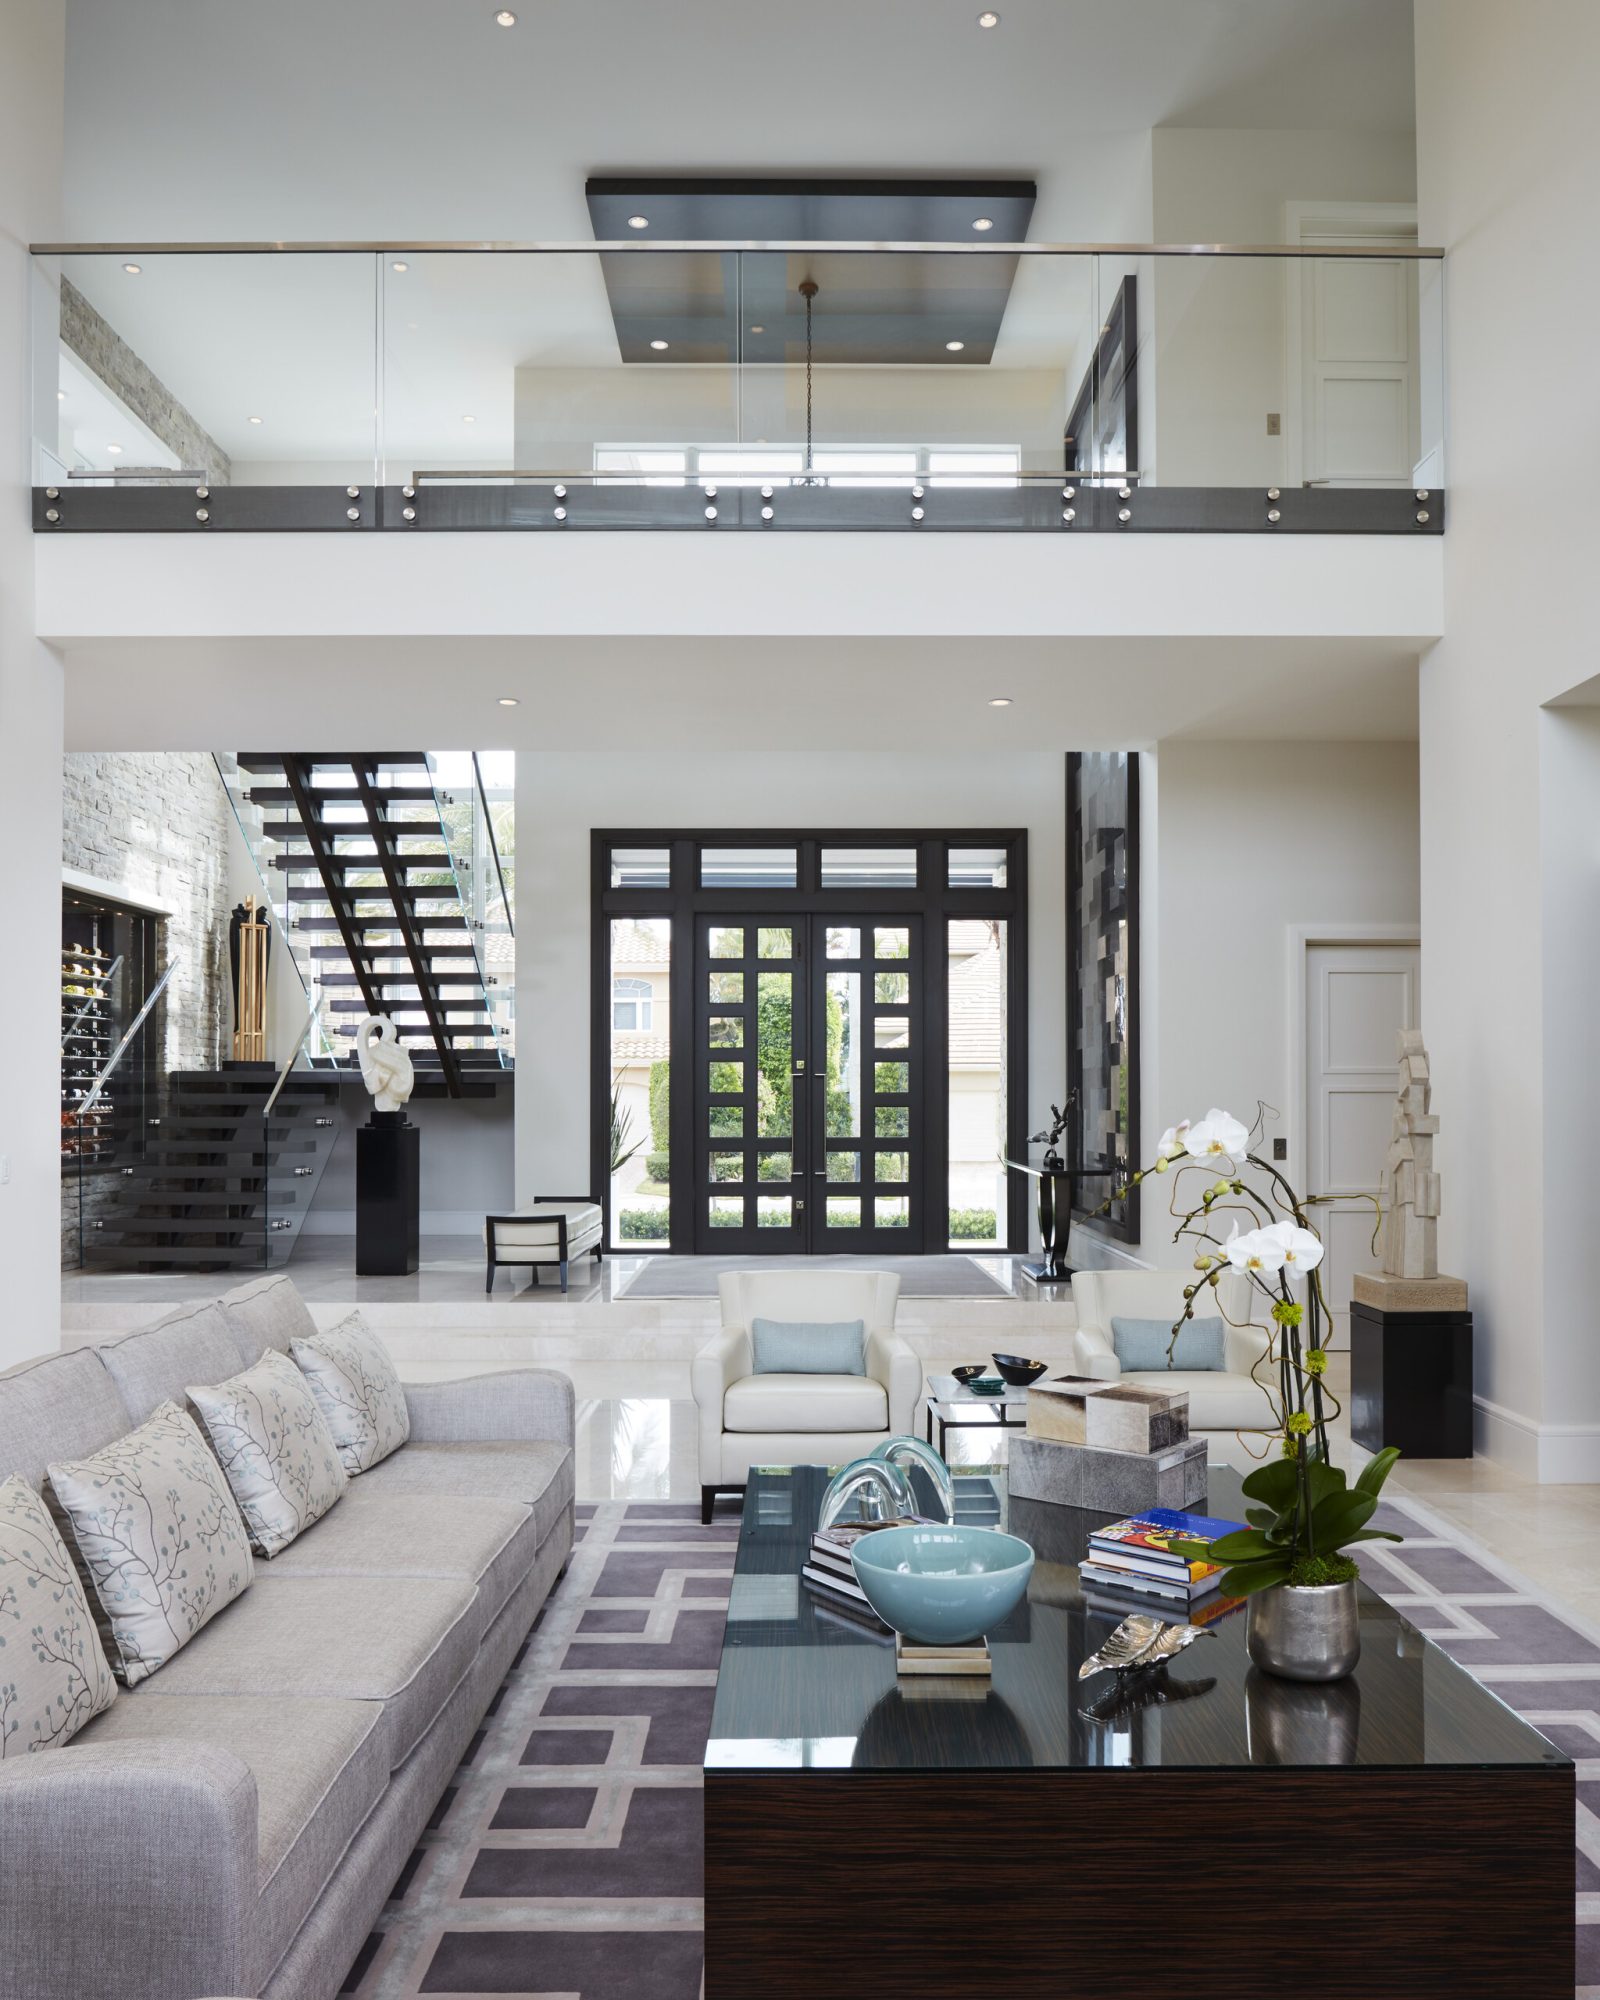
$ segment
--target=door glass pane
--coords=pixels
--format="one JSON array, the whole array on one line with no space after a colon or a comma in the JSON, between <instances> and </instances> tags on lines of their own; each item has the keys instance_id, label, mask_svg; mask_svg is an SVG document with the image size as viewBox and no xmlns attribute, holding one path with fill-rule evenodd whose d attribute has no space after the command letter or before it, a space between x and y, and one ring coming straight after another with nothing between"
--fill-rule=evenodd
<instances>
[{"instance_id":1,"label":"door glass pane","mask_svg":"<svg viewBox=\"0 0 1600 2000\"><path fill-rule=\"evenodd\" d=\"M744 1108L742 1104L717 1104L709 1107L709 1134L714 1139L736 1138L744 1136Z\"/></svg>"},{"instance_id":2,"label":"door glass pane","mask_svg":"<svg viewBox=\"0 0 1600 2000\"><path fill-rule=\"evenodd\" d=\"M758 933L758 952L760 957L768 959L787 959L793 956L791 928L761 928Z\"/></svg>"},{"instance_id":3,"label":"door glass pane","mask_svg":"<svg viewBox=\"0 0 1600 2000\"><path fill-rule=\"evenodd\" d=\"M720 1201L714 1198L709 1203L708 1219L711 1228L739 1228L743 1226L743 1201Z\"/></svg>"},{"instance_id":4,"label":"door glass pane","mask_svg":"<svg viewBox=\"0 0 1600 2000\"><path fill-rule=\"evenodd\" d=\"M909 1154L902 1152L878 1152L875 1163L875 1180L881 1184L909 1183Z\"/></svg>"},{"instance_id":5,"label":"door glass pane","mask_svg":"<svg viewBox=\"0 0 1600 2000\"><path fill-rule=\"evenodd\" d=\"M700 880L703 887L795 888L797 879L797 850L792 847L708 847L701 849Z\"/></svg>"},{"instance_id":6,"label":"door glass pane","mask_svg":"<svg viewBox=\"0 0 1600 2000\"><path fill-rule=\"evenodd\" d=\"M861 1199L855 1196L844 1197L829 1195L826 1204L826 1221L829 1228L859 1228L861 1219Z\"/></svg>"},{"instance_id":7,"label":"door glass pane","mask_svg":"<svg viewBox=\"0 0 1600 2000\"><path fill-rule=\"evenodd\" d=\"M948 851L948 883L950 887L1005 888L1007 879L1007 849L1003 846L952 848Z\"/></svg>"},{"instance_id":8,"label":"door glass pane","mask_svg":"<svg viewBox=\"0 0 1600 2000\"><path fill-rule=\"evenodd\" d=\"M737 1016L713 1016L709 1023L709 1041L714 1048L743 1048L743 1021Z\"/></svg>"},{"instance_id":9,"label":"door glass pane","mask_svg":"<svg viewBox=\"0 0 1600 2000\"><path fill-rule=\"evenodd\" d=\"M761 1228L790 1228L793 1222L792 1199L789 1195L778 1196L765 1195L757 1197L757 1226Z\"/></svg>"},{"instance_id":10,"label":"door glass pane","mask_svg":"<svg viewBox=\"0 0 1600 2000\"><path fill-rule=\"evenodd\" d=\"M877 1228L907 1228L909 1224L909 1196L885 1196L879 1195L874 1198L874 1221Z\"/></svg>"},{"instance_id":11,"label":"door glass pane","mask_svg":"<svg viewBox=\"0 0 1600 2000\"><path fill-rule=\"evenodd\" d=\"M762 1152L758 1157L758 1178L764 1182L789 1182L792 1178L792 1154L785 1152Z\"/></svg>"},{"instance_id":12,"label":"door glass pane","mask_svg":"<svg viewBox=\"0 0 1600 2000\"><path fill-rule=\"evenodd\" d=\"M910 1112L908 1106L880 1105L875 1110L875 1134L879 1137L904 1137L909 1135L910 1125Z\"/></svg>"},{"instance_id":13,"label":"door glass pane","mask_svg":"<svg viewBox=\"0 0 1600 2000\"><path fill-rule=\"evenodd\" d=\"M667 889L670 885L670 850L666 848L627 848L617 847L610 850L610 886Z\"/></svg>"},{"instance_id":14,"label":"door glass pane","mask_svg":"<svg viewBox=\"0 0 1600 2000\"><path fill-rule=\"evenodd\" d=\"M842 1138L861 1134L861 981L859 973L834 971L827 973L826 992L827 1073L825 1124L827 1136Z\"/></svg>"},{"instance_id":15,"label":"door glass pane","mask_svg":"<svg viewBox=\"0 0 1600 2000\"><path fill-rule=\"evenodd\" d=\"M909 978L907 974L878 972L874 976L874 992L878 1003L892 1005L909 1003Z\"/></svg>"},{"instance_id":16,"label":"door glass pane","mask_svg":"<svg viewBox=\"0 0 1600 2000\"><path fill-rule=\"evenodd\" d=\"M827 1154L827 1178L830 1182L857 1183L860 1177L860 1156L858 1152L851 1152L830 1150Z\"/></svg>"},{"instance_id":17,"label":"door glass pane","mask_svg":"<svg viewBox=\"0 0 1600 2000\"><path fill-rule=\"evenodd\" d=\"M902 927L876 928L873 933L875 958L880 961L909 958L909 929Z\"/></svg>"},{"instance_id":18,"label":"door glass pane","mask_svg":"<svg viewBox=\"0 0 1600 2000\"><path fill-rule=\"evenodd\" d=\"M669 1149L668 1088L670 1041L671 921L666 918L630 917L610 920L610 974L611 1158L609 1215L613 1243L665 1248L669 1239Z\"/></svg>"},{"instance_id":19,"label":"door glass pane","mask_svg":"<svg viewBox=\"0 0 1600 2000\"><path fill-rule=\"evenodd\" d=\"M949 1017L948 1132L948 1230L952 1246L1005 1248L1007 1172L998 1162L1006 1150L1007 924L1002 921L957 919L947 925L947 986Z\"/></svg>"},{"instance_id":20,"label":"door glass pane","mask_svg":"<svg viewBox=\"0 0 1600 2000\"><path fill-rule=\"evenodd\" d=\"M860 957L860 928L835 926L830 926L827 931L826 954L829 959L855 959Z\"/></svg>"},{"instance_id":21,"label":"door glass pane","mask_svg":"<svg viewBox=\"0 0 1600 2000\"><path fill-rule=\"evenodd\" d=\"M876 1049L904 1049L910 1046L910 1017L878 1014L875 1018L874 1036Z\"/></svg>"},{"instance_id":22,"label":"door glass pane","mask_svg":"<svg viewBox=\"0 0 1600 2000\"><path fill-rule=\"evenodd\" d=\"M744 945L743 928L718 926L711 928L709 935L709 956L713 959L737 959L743 957Z\"/></svg>"},{"instance_id":23,"label":"door glass pane","mask_svg":"<svg viewBox=\"0 0 1600 2000\"><path fill-rule=\"evenodd\" d=\"M917 879L917 852L915 848L867 848L823 847L821 857L821 884L822 888L893 887L915 887Z\"/></svg>"},{"instance_id":24,"label":"door glass pane","mask_svg":"<svg viewBox=\"0 0 1600 2000\"><path fill-rule=\"evenodd\" d=\"M906 1094L909 1089L909 1064L904 1062L880 1062L874 1065L874 1089L881 1095ZM738 1088L735 1084L727 1088Z\"/></svg>"},{"instance_id":25,"label":"door glass pane","mask_svg":"<svg viewBox=\"0 0 1600 2000\"><path fill-rule=\"evenodd\" d=\"M713 1093L742 1093L744 1086L744 1066L742 1062L722 1061L712 1061L708 1067L708 1088Z\"/></svg>"},{"instance_id":26,"label":"door glass pane","mask_svg":"<svg viewBox=\"0 0 1600 2000\"><path fill-rule=\"evenodd\" d=\"M744 979L742 973L728 973L714 972L709 975L709 997L712 1003L741 1003L744 996Z\"/></svg>"},{"instance_id":27,"label":"door glass pane","mask_svg":"<svg viewBox=\"0 0 1600 2000\"><path fill-rule=\"evenodd\" d=\"M757 976L758 1022L757 1135L763 1137L789 1137L793 1131L793 976L789 973L762 973Z\"/></svg>"},{"instance_id":28,"label":"door glass pane","mask_svg":"<svg viewBox=\"0 0 1600 2000\"><path fill-rule=\"evenodd\" d=\"M717 1151L710 1155L710 1180L715 1183L741 1183L743 1176L743 1157L740 1151Z\"/></svg>"}]
</instances>

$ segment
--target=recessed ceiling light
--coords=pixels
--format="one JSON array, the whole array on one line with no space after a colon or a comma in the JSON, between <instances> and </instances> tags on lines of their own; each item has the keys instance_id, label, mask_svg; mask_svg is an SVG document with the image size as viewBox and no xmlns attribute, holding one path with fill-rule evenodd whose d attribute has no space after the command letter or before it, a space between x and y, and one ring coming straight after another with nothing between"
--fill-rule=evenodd
<instances>
[{"instance_id":1,"label":"recessed ceiling light","mask_svg":"<svg viewBox=\"0 0 1600 2000\"><path fill-rule=\"evenodd\" d=\"M58 401L65 401L67 397L67 392L63 390L58 390Z\"/></svg>"},{"instance_id":2,"label":"recessed ceiling light","mask_svg":"<svg viewBox=\"0 0 1600 2000\"><path fill-rule=\"evenodd\" d=\"M394 272L402 274L406 272L409 267L407 262L402 260L397 260L392 263L391 268Z\"/></svg>"},{"instance_id":3,"label":"recessed ceiling light","mask_svg":"<svg viewBox=\"0 0 1600 2000\"><path fill-rule=\"evenodd\" d=\"M995 708L1004 708L1012 705L1012 698L1005 697L990 698L988 705Z\"/></svg>"},{"instance_id":4,"label":"recessed ceiling light","mask_svg":"<svg viewBox=\"0 0 1600 2000\"><path fill-rule=\"evenodd\" d=\"M650 347L655 351L668 351L669 343L664 339L657 339L651 340Z\"/></svg>"},{"instance_id":5,"label":"recessed ceiling light","mask_svg":"<svg viewBox=\"0 0 1600 2000\"><path fill-rule=\"evenodd\" d=\"M977 24L984 29L991 29L999 26L1001 17L998 12L991 10L985 10L977 15Z\"/></svg>"},{"instance_id":6,"label":"recessed ceiling light","mask_svg":"<svg viewBox=\"0 0 1600 2000\"><path fill-rule=\"evenodd\" d=\"M642 215L636 214L627 218L627 226L634 231L643 230L649 228L649 219Z\"/></svg>"},{"instance_id":7,"label":"recessed ceiling light","mask_svg":"<svg viewBox=\"0 0 1600 2000\"><path fill-rule=\"evenodd\" d=\"M105 447L110 455L120 455L123 449L120 444L112 443Z\"/></svg>"},{"instance_id":8,"label":"recessed ceiling light","mask_svg":"<svg viewBox=\"0 0 1600 2000\"><path fill-rule=\"evenodd\" d=\"M500 697L498 700L498 705L506 707L513 707L519 705L519 698L513 697Z\"/></svg>"},{"instance_id":9,"label":"recessed ceiling light","mask_svg":"<svg viewBox=\"0 0 1600 2000\"><path fill-rule=\"evenodd\" d=\"M516 25L517 17L515 13L508 9L500 9L494 16L496 23L503 28L510 28Z\"/></svg>"},{"instance_id":10,"label":"recessed ceiling light","mask_svg":"<svg viewBox=\"0 0 1600 2000\"><path fill-rule=\"evenodd\" d=\"M971 227L975 232L986 233L994 227L992 219L985 216L981 216L973 220Z\"/></svg>"},{"instance_id":11,"label":"recessed ceiling light","mask_svg":"<svg viewBox=\"0 0 1600 2000\"><path fill-rule=\"evenodd\" d=\"M137 275L141 274L142 266L134 262L125 262L122 267L125 273L132 275Z\"/></svg>"},{"instance_id":12,"label":"recessed ceiling light","mask_svg":"<svg viewBox=\"0 0 1600 2000\"><path fill-rule=\"evenodd\" d=\"M260 426L263 422L263 418L259 415L251 415L248 419L250 424Z\"/></svg>"},{"instance_id":13,"label":"recessed ceiling light","mask_svg":"<svg viewBox=\"0 0 1600 2000\"><path fill-rule=\"evenodd\" d=\"M953 353L963 351L965 346L964 341L958 339L945 342L946 350Z\"/></svg>"},{"instance_id":14,"label":"recessed ceiling light","mask_svg":"<svg viewBox=\"0 0 1600 2000\"><path fill-rule=\"evenodd\" d=\"M464 414L462 417L462 422L470 424L475 422L475 416L471 414Z\"/></svg>"},{"instance_id":15,"label":"recessed ceiling light","mask_svg":"<svg viewBox=\"0 0 1600 2000\"><path fill-rule=\"evenodd\" d=\"M755 335L763 334L766 330L764 325L751 325L750 332Z\"/></svg>"}]
</instances>

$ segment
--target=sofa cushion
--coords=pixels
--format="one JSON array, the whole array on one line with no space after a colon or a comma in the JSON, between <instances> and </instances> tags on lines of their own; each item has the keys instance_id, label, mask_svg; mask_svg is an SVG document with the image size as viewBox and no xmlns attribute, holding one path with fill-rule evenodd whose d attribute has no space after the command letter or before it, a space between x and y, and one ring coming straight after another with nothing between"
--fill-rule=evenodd
<instances>
[{"instance_id":1,"label":"sofa cushion","mask_svg":"<svg viewBox=\"0 0 1600 2000\"><path fill-rule=\"evenodd\" d=\"M271 1558L340 1500L348 1480L331 1435L307 1382L289 1357L271 1349L251 1368L213 1385L191 1385L189 1394L244 1517L252 1547L264 1557Z\"/></svg>"},{"instance_id":2,"label":"sofa cushion","mask_svg":"<svg viewBox=\"0 0 1600 2000\"><path fill-rule=\"evenodd\" d=\"M497 1255L512 1250L533 1250L548 1253L541 1261L555 1261L559 1256L559 1235L556 1218L566 1216L569 1259L591 1248L599 1240L602 1223L602 1209L595 1203L536 1202L517 1212L515 1218L496 1218L495 1236ZM488 1220L483 1227L483 1241L488 1242Z\"/></svg>"},{"instance_id":3,"label":"sofa cushion","mask_svg":"<svg viewBox=\"0 0 1600 2000\"><path fill-rule=\"evenodd\" d=\"M865 1375L865 1323L859 1319L838 1322L778 1321L757 1316L751 1324L753 1373L852 1375Z\"/></svg>"},{"instance_id":4,"label":"sofa cushion","mask_svg":"<svg viewBox=\"0 0 1600 2000\"><path fill-rule=\"evenodd\" d=\"M747 1375L731 1384L724 1395L723 1429L743 1433L819 1433L887 1430L888 1408L886 1389L874 1379L866 1376L781 1373Z\"/></svg>"},{"instance_id":5,"label":"sofa cushion","mask_svg":"<svg viewBox=\"0 0 1600 2000\"><path fill-rule=\"evenodd\" d=\"M47 1463L53 1459L73 1459L89 1455L128 1432L131 1420L97 1350L84 1347L42 1358L0 1375L0 1477L16 1473L38 1488L43 1482Z\"/></svg>"},{"instance_id":6,"label":"sofa cushion","mask_svg":"<svg viewBox=\"0 0 1600 2000\"><path fill-rule=\"evenodd\" d=\"M80 1578L42 1497L17 1475L0 1482L0 1760L62 1746L115 1700L116 1688Z\"/></svg>"},{"instance_id":7,"label":"sofa cushion","mask_svg":"<svg viewBox=\"0 0 1600 2000\"><path fill-rule=\"evenodd\" d=\"M354 1476L369 1469L406 1442L411 1429L404 1391L388 1353L357 1312L313 1339L292 1341L291 1356L306 1378L331 1433L347 1475Z\"/></svg>"},{"instance_id":8,"label":"sofa cushion","mask_svg":"<svg viewBox=\"0 0 1600 2000\"><path fill-rule=\"evenodd\" d=\"M217 1382L238 1372L237 1345L216 1300L182 1308L148 1326L103 1345L99 1354L126 1407L132 1425L142 1424L162 1403L172 1401L182 1405L189 1382Z\"/></svg>"},{"instance_id":9,"label":"sofa cushion","mask_svg":"<svg viewBox=\"0 0 1600 2000\"><path fill-rule=\"evenodd\" d=\"M470 1664L488 1622L473 1585L457 1580L414 1577L290 1576L263 1570L253 1590L170 1663L157 1686L163 1696L181 1694L375 1701L383 1704L383 1753L388 1769L395 1769L413 1748Z\"/></svg>"},{"instance_id":10,"label":"sofa cushion","mask_svg":"<svg viewBox=\"0 0 1600 2000\"><path fill-rule=\"evenodd\" d=\"M244 1762L254 1777L257 1796L257 1874L260 1902L248 1933L252 1991L257 1991L295 1936L348 1846L389 1782L380 1704L371 1701L170 1695L159 1681L121 1700L114 1712L99 1719L82 1741L105 1744L158 1740L226 1749Z\"/></svg>"},{"instance_id":11,"label":"sofa cushion","mask_svg":"<svg viewBox=\"0 0 1600 2000\"><path fill-rule=\"evenodd\" d=\"M1182 1325L1173 1346L1173 1321L1116 1315L1111 1319L1111 1342L1122 1370L1168 1371L1169 1357L1174 1370L1221 1372L1226 1366L1225 1324L1220 1316L1198 1317Z\"/></svg>"},{"instance_id":12,"label":"sofa cushion","mask_svg":"<svg viewBox=\"0 0 1600 2000\"><path fill-rule=\"evenodd\" d=\"M537 1542L541 1543L574 1499L573 1453L565 1446L535 1441L497 1441L472 1444L410 1444L364 1476L361 1491L449 1495L473 1499L501 1499L522 1502L533 1509Z\"/></svg>"},{"instance_id":13,"label":"sofa cushion","mask_svg":"<svg viewBox=\"0 0 1600 2000\"><path fill-rule=\"evenodd\" d=\"M269 1347L288 1355L293 1339L312 1339L318 1328L292 1280L284 1272L266 1274L224 1293L217 1301L235 1338L244 1367L252 1366Z\"/></svg>"},{"instance_id":14,"label":"sofa cushion","mask_svg":"<svg viewBox=\"0 0 1600 2000\"><path fill-rule=\"evenodd\" d=\"M532 1507L513 1501L374 1491L364 1481L354 1487L343 1502L274 1561L274 1575L424 1576L452 1579L474 1584L486 1598L485 1617L492 1619L536 1558L539 1541Z\"/></svg>"},{"instance_id":15,"label":"sofa cushion","mask_svg":"<svg viewBox=\"0 0 1600 2000\"><path fill-rule=\"evenodd\" d=\"M131 1687L157 1671L252 1583L253 1566L245 1525L218 1465L192 1418L168 1402L135 1430L85 1459L50 1464L46 1497L91 1586L91 1606L113 1671Z\"/></svg>"}]
</instances>

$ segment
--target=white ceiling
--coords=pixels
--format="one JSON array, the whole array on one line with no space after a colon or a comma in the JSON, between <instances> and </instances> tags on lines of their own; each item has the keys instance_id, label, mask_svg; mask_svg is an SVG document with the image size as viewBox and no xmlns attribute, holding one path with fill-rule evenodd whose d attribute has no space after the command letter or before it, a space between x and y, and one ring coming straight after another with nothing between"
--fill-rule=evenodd
<instances>
[{"instance_id":1,"label":"white ceiling","mask_svg":"<svg viewBox=\"0 0 1600 2000\"><path fill-rule=\"evenodd\" d=\"M1162 640L667 639L451 639L161 640L75 643L65 648L68 749L205 749L273 739L291 713L307 749L338 749L371 736L373 688L382 686L385 711L405 716L408 736L441 746L583 751L704 749L709 732L731 754L783 749L831 753L845 747L894 752L1146 747L1159 740L1413 740L1417 732L1417 650L1398 642L1367 640L1229 640L1180 637ZM990 696L1009 696L1011 707L990 708Z\"/></svg>"}]
</instances>

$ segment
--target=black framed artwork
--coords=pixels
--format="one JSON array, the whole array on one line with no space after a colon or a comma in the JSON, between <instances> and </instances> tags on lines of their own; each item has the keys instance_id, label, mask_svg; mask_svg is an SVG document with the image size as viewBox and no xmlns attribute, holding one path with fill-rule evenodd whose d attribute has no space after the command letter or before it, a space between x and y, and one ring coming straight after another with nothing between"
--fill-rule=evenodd
<instances>
[{"instance_id":1,"label":"black framed artwork","mask_svg":"<svg viewBox=\"0 0 1600 2000\"><path fill-rule=\"evenodd\" d=\"M1134 1166L1139 1130L1138 1012L1139 930L1139 758L1135 752L1070 752L1067 757L1068 894L1068 1020L1069 1088L1076 1093L1072 1166L1080 1173L1125 1179ZM1113 1203L1096 1225L1126 1243L1139 1241L1139 1203L1136 1195ZM1085 1182L1077 1214L1082 1218L1098 1207L1116 1181L1102 1177Z\"/></svg>"},{"instance_id":2,"label":"black framed artwork","mask_svg":"<svg viewBox=\"0 0 1600 2000\"><path fill-rule=\"evenodd\" d=\"M1130 274L1124 278L1107 313L1094 354L1065 422L1063 472L1139 473L1139 453L1137 382L1137 280Z\"/></svg>"}]
</instances>

